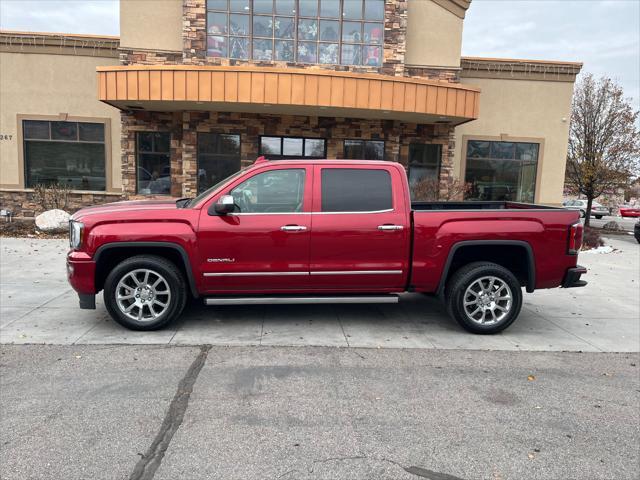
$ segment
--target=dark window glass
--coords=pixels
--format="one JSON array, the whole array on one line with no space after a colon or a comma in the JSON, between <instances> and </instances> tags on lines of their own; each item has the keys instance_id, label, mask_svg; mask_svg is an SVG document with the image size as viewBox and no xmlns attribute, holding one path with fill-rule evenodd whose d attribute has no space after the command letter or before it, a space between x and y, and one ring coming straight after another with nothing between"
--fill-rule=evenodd
<instances>
[{"instance_id":1,"label":"dark window glass","mask_svg":"<svg viewBox=\"0 0 640 480\"><path fill-rule=\"evenodd\" d=\"M166 132L139 132L137 136L137 190L139 194L170 194L171 179L170 158L170 133Z\"/></svg>"},{"instance_id":2,"label":"dark window glass","mask_svg":"<svg viewBox=\"0 0 640 480\"><path fill-rule=\"evenodd\" d=\"M307 157L324 158L325 154L325 139L305 139L304 156Z\"/></svg>"},{"instance_id":3,"label":"dark window glass","mask_svg":"<svg viewBox=\"0 0 640 480\"><path fill-rule=\"evenodd\" d=\"M273 37L273 17L261 16L253 16L253 35L259 37Z\"/></svg>"},{"instance_id":4,"label":"dark window glass","mask_svg":"<svg viewBox=\"0 0 640 480\"><path fill-rule=\"evenodd\" d=\"M259 14L269 14L273 13L273 0L253 0L253 9L254 13Z\"/></svg>"},{"instance_id":5,"label":"dark window glass","mask_svg":"<svg viewBox=\"0 0 640 480\"><path fill-rule=\"evenodd\" d=\"M106 153L104 141L104 124L93 123L33 121L25 120L23 124L25 172L25 186L31 188L39 184L61 184L75 190L100 191L106 190L106 178L105 171ZM81 134L80 143L78 139L79 129ZM51 128L51 140L49 134Z\"/></svg>"},{"instance_id":6,"label":"dark window glass","mask_svg":"<svg viewBox=\"0 0 640 480\"><path fill-rule=\"evenodd\" d=\"M409 183L412 188L419 182L424 179L430 179L437 180L439 177L441 158L441 145L431 144L409 144Z\"/></svg>"},{"instance_id":7,"label":"dark window glass","mask_svg":"<svg viewBox=\"0 0 640 480\"><path fill-rule=\"evenodd\" d=\"M305 176L305 169L282 169L269 171L255 175L234 188L230 193L233 197L240 213L284 213L301 212L303 208Z\"/></svg>"},{"instance_id":8,"label":"dark window glass","mask_svg":"<svg viewBox=\"0 0 640 480\"><path fill-rule=\"evenodd\" d=\"M303 153L303 138L283 138L283 149L282 154L285 156L297 156L302 157Z\"/></svg>"},{"instance_id":9,"label":"dark window glass","mask_svg":"<svg viewBox=\"0 0 640 480\"><path fill-rule=\"evenodd\" d=\"M78 140L77 126L77 122L51 122L51 140L65 140L74 141Z\"/></svg>"},{"instance_id":10,"label":"dark window glass","mask_svg":"<svg viewBox=\"0 0 640 480\"><path fill-rule=\"evenodd\" d=\"M207 0L206 4L207 8L207 9L220 10L226 10L227 8L227 0ZM238 0L231 0L232 4Z\"/></svg>"},{"instance_id":11,"label":"dark window glass","mask_svg":"<svg viewBox=\"0 0 640 480\"><path fill-rule=\"evenodd\" d=\"M270 160L304 158L302 157L319 159L325 157L325 147L326 143L325 139L295 137L263 136L260 140L259 154L264 156Z\"/></svg>"},{"instance_id":12,"label":"dark window glass","mask_svg":"<svg viewBox=\"0 0 640 480\"><path fill-rule=\"evenodd\" d=\"M209 12L207 16L207 23L208 27L207 32L209 34L219 35L227 33L227 13Z\"/></svg>"},{"instance_id":13,"label":"dark window glass","mask_svg":"<svg viewBox=\"0 0 640 480\"><path fill-rule=\"evenodd\" d=\"M199 193L209 188L240 169L240 135L208 133L198 133L198 140L197 152L198 162L198 189Z\"/></svg>"},{"instance_id":14,"label":"dark window glass","mask_svg":"<svg viewBox=\"0 0 640 480\"><path fill-rule=\"evenodd\" d=\"M249 15L236 14L232 14L230 17L230 34L235 35L242 36L249 35L250 33L249 21L250 17Z\"/></svg>"},{"instance_id":15,"label":"dark window glass","mask_svg":"<svg viewBox=\"0 0 640 480\"><path fill-rule=\"evenodd\" d=\"M241 37L229 37L230 55L231 58L240 59L247 59L250 57L249 52L249 39Z\"/></svg>"},{"instance_id":16,"label":"dark window glass","mask_svg":"<svg viewBox=\"0 0 640 480\"><path fill-rule=\"evenodd\" d=\"M533 202L535 198L535 192L538 156L539 145L534 143L500 142L481 141L471 140L467 144L465 181L471 184L471 189L466 195L466 199L493 201L510 201Z\"/></svg>"},{"instance_id":17,"label":"dark window glass","mask_svg":"<svg viewBox=\"0 0 640 480\"><path fill-rule=\"evenodd\" d=\"M285 41L275 40L275 58L276 60L293 62L294 58L294 41Z\"/></svg>"},{"instance_id":18,"label":"dark window glass","mask_svg":"<svg viewBox=\"0 0 640 480\"><path fill-rule=\"evenodd\" d=\"M360 0L345 0L343 8L343 19L354 19L358 20L362 19L362 14L363 2Z\"/></svg>"},{"instance_id":19,"label":"dark window glass","mask_svg":"<svg viewBox=\"0 0 640 480\"><path fill-rule=\"evenodd\" d=\"M344 140L344 158L347 159L384 160L384 141L364 140Z\"/></svg>"},{"instance_id":20,"label":"dark window glass","mask_svg":"<svg viewBox=\"0 0 640 480\"><path fill-rule=\"evenodd\" d=\"M356 22L343 22L342 37L343 42L357 43L362 43L362 23Z\"/></svg>"},{"instance_id":21,"label":"dark window glass","mask_svg":"<svg viewBox=\"0 0 640 480\"><path fill-rule=\"evenodd\" d=\"M254 44L253 51L253 58L257 60L261 60L266 61L273 59L273 40L263 40L255 39L253 43Z\"/></svg>"},{"instance_id":22,"label":"dark window glass","mask_svg":"<svg viewBox=\"0 0 640 480\"><path fill-rule=\"evenodd\" d=\"M79 141L100 142L104 142L104 123L78 123L79 135Z\"/></svg>"},{"instance_id":23,"label":"dark window glass","mask_svg":"<svg viewBox=\"0 0 640 480\"><path fill-rule=\"evenodd\" d=\"M391 179L387 170L361 169L328 169L322 169L321 178L321 212L368 212L393 209Z\"/></svg>"},{"instance_id":24,"label":"dark window glass","mask_svg":"<svg viewBox=\"0 0 640 480\"><path fill-rule=\"evenodd\" d=\"M231 12L242 13L249 13L250 11L250 0L230 0L230 10Z\"/></svg>"},{"instance_id":25,"label":"dark window glass","mask_svg":"<svg viewBox=\"0 0 640 480\"><path fill-rule=\"evenodd\" d=\"M46 121L23 121L23 135L25 139L50 139L50 135L49 130L50 126L50 122Z\"/></svg>"},{"instance_id":26,"label":"dark window glass","mask_svg":"<svg viewBox=\"0 0 640 480\"><path fill-rule=\"evenodd\" d=\"M364 23L364 35L363 39L365 43L374 44L381 44L382 42L384 29L383 24L373 23Z\"/></svg>"},{"instance_id":27,"label":"dark window glass","mask_svg":"<svg viewBox=\"0 0 640 480\"><path fill-rule=\"evenodd\" d=\"M290 39L294 39L294 22L293 18L285 17L275 17L274 28L274 38Z\"/></svg>"},{"instance_id":28,"label":"dark window glass","mask_svg":"<svg viewBox=\"0 0 640 480\"><path fill-rule=\"evenodd\" d=\"M364 9L364 16L366 20L375 20L382 21L384 18L384 0L365 0Z\"/></svg>"},{"instance_id":29,"label":"dark window glass","mask_svg":"<svg viewBox=\"0 0 640 480\"><path fill-rule=\"evenodd\" d=\"M282 15L295 15L295 0L275 0L275 5L276 13Z\"/></svg>"},{"instance_id":30,"label":"dark window glass","mask_svg":"<svg viewBox=\"0 0 640 480\"><path fill-rule=\"evenodd\" d=\"M298 42L298 61L304 63L317 63L317 43L313 42Z\"/></svg>"},{"instance_id":31,"label":"dark window glass","mask_svg":"<svg viewBox=\"0 0 640 480\"><path fill-rule=\"evenodd\" d=\"M318 24L316 20L300 20L298 24L298 40L316 40L318 36Z\"/></svg>"},{"instance_id":32,"label":"dark window glass","mask_svg":"<svg viewBox=\"0 0 640 480\"><path fill-rule=\"evenodd\" d=\"M323 17L335 18L339 18L340 12L340 0L320 0L320 16Z\"/></svg>"},{"instance_id":33,"label":"dark window glass","mask_svg":"<svg viewBox=\"0 0 640 480\"><path fill-rule=\"evenodd\" d=\"M281 155L282 151L281 146L282 137L261 137L260 142L260 155Z\"/></svg>"},{"instance_id":34,"label":"dark window glass","mask_svg":"<svg viewBox=\"0 0 640 480\"><path fill-rule=\"evenodd\" d=\"M299 0L299 11L300 9L299 15L301 16L314 17L318 15L318 0Z\"/></svg>"}]
</instances>

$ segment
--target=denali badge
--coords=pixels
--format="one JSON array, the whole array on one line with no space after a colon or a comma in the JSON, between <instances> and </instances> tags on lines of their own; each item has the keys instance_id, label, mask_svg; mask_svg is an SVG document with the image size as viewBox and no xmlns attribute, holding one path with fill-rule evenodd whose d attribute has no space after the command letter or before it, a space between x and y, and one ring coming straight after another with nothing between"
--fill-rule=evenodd
<instances>
[{"instance_id":1,"label":"denali badge","mask_svg":"<svg viewBox=\"0 0 640 480\"><path fill-rule=\"evenodd\" d=\"M233 258L209 258L208 257L207 262L212 263L231 263L235 262L235 259Z\"/></svg>"}]
</instances>

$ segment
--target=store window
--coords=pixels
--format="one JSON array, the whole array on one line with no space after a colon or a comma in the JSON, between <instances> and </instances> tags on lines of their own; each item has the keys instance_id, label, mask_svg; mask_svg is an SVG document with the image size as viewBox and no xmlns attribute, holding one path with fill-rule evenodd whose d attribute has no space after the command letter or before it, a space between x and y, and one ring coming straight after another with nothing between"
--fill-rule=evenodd
<instances>
[{"instance_id":1,"label":"store window","mask_svg":"<svg viewBox=\"0 0 640 480\"><path fill-rule=\"evenodd\" d=\"M385 145L384 141L372 140L344 140L344 159L384 160L384 149Z\"/></svg>"},{"instance_id":2,"label":"store window","mask_svg":"<svg viewBox=\"0 0 640 480\"><path fill-rule=\"evenodd\" d=\"M539 148L539 143L469 140L467 144L465 181L471 184L471 189L465 198L473 200L501 200L527 202L534 202Z\"/></svg>"},{"instance_id":3,"label":"store window","mask_svg":"<svg viewBox=\"0 0 640 480\"><path fill-rule=\"evenodd\" d=\"M296 159L300 158L321 159L326 158L326 140L319 138L289 137L274 136L262 136L260 139L259 154L271 160L284 159Z\"/></svg>"},{"instance_id":4,"label":"store window","mask_svg":"<svg viewBox=\"0 0 640 480\"><path fill-rule=\"evenodd\" d=\"M106 170L105 123L64 121L23 120L22 124L24 147L25 187L32 188L40 184L60 184L75 190L98 191L106 191Z\"/></svg>"},{"instance_id":5,"label":"store window","mask_svg":"<svg viewBox=\"0 0 640 480\"><path fill-rule=\"evenodd\" d=\"M419 182L424 179L439 179L440 170L442 146L435 144L422 144L414 143L409 145L409 183L412 188Z\"/></svg>"},{"instance_id":6,"label":"store window","mask_svg":"<svg viewBox=\"0 0 640 480\"><path fill-rule=\"evenodd\" d=\"M171 137L169 132L139 132L137 135L137 193L144 195L154 194L165 195L169 195L171 190L170 149Z\"/></svg>"},{"instance_id":7,"label":"store window","mask_svg":"<svg viewBox=\"0 0 640 480\"><path fill-rule=\"evenodd\" d=\"M198 163L198 192L201 193L225 178L236 172L240 169L240 135L230 134L204 133L198 133L197 153Z\"/></svg>"},{"instance_id":8,"label":"store window","mask_svg":"<svg viewBox=\"0 0 640 480\"><path fill-rule=\"evenodd\" d=\"M384 0L207 0L207 57L226 57L245 60L280 61L320 64L331 64L381 66L383 54L384 16Z\"/></svg>"}]
</instances>

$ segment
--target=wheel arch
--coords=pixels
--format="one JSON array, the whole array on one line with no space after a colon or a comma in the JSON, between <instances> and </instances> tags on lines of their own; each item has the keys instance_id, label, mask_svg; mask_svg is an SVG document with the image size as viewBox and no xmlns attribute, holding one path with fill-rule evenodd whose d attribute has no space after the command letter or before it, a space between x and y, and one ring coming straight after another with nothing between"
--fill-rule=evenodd
<instances>
[{"instance_id":1,"label":"wheel arch","mask_svg":"<svg viewBox=\"0 0 640 480\"><path fill-rule=\"evenodd\" d=\"M188 284L191 295L195 298L199 297L189 257L186 251L181 245L171 242L112 242L100 246L94 255L94 260L96 264L95 283L96 291L100 291L103 288L106 277L116 264L125 259L137 255L155 255L160 256L174 263L178 269L179 268Z\"/></svg>"},{"instance_id":2,"label":"wheel arch","mask_svg":"<svg viewBox=\"0 0 640 480\"><path fill-rule=\"evenodd\" d=\"M528 242L517 240L469 240L458 242L452 245L443 269L437 291L437 295L443 295L448 280L454 272L462 266L475 261L490 261L498 264L510 270L521 280L525 279L526 291L530 293L535 290L535 260L532 247ZM517 260L505 262L496 252L498 248L502 251L506 248L525 252L524 259L519 264ZM464 252L468 255L463 256ZM514 269L515 264L518 268Z\"/></svg>"}]
</instances>

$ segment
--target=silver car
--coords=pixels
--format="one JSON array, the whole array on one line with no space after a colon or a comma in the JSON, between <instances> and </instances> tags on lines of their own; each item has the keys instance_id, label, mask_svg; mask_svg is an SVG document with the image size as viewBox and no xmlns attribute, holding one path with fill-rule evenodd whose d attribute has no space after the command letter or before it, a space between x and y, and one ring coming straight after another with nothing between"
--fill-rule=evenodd
<instances>
[{"instance_id":1,"label":"silver car","mask_svg":"<svg viewBox=\"0 0 640 480\"><path fill-rule=\"evenodd\" d=\"M563 202L563 207L568 209L575 210L579 210L582 218L586 217L587 204L587 200L570 200ZM600 219L611 214L608 208L596 202L592 202L591 216L597 218L595 219Z\"/></svg>"}]
</instances>

